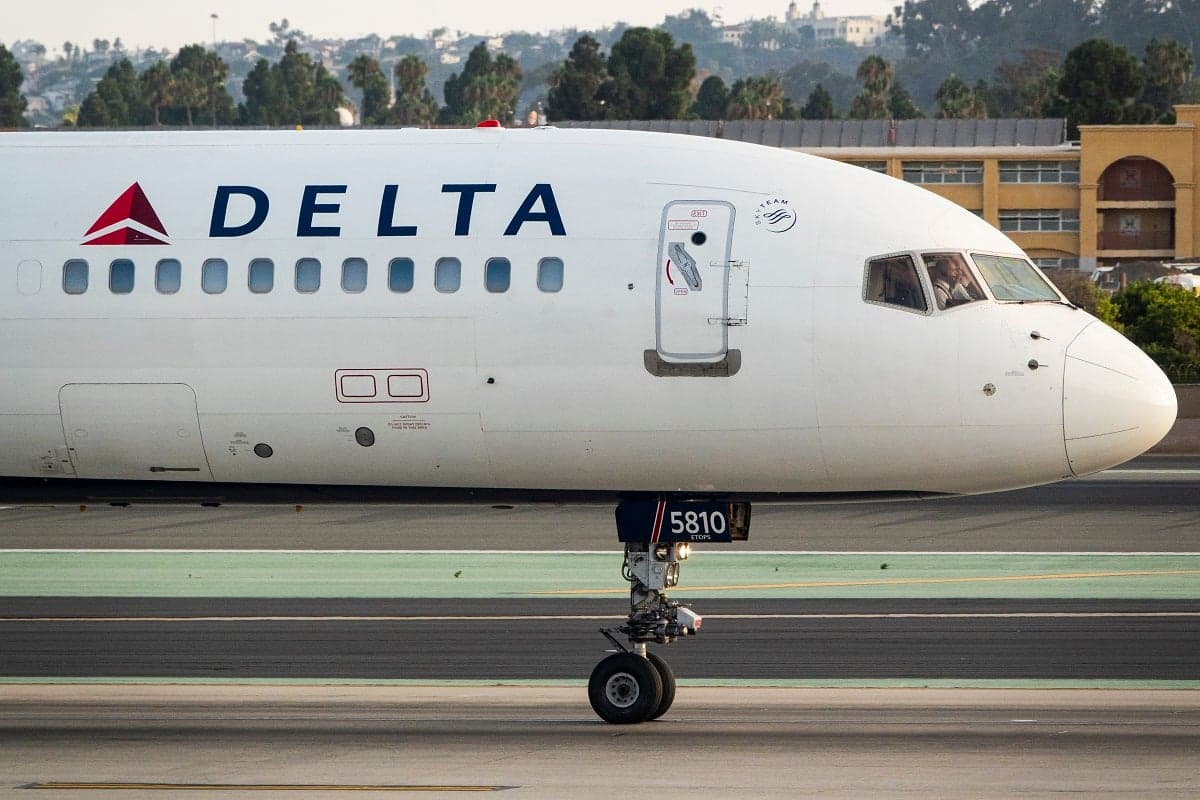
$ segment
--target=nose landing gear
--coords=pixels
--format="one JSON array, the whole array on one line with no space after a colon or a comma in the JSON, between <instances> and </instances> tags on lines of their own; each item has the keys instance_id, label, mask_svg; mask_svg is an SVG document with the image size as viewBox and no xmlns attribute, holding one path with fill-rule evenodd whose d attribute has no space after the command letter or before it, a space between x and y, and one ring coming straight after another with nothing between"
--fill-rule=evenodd
<instances>
[{"instance_id":1,"label":"nose landing gear","mask_svg":"<svg viewBox=\"0 0 1200 800\"><path fill-rule=\"evenodd\" d=\"M703 619L686 606L668 598L666 590L679 584L680 563L689 557L692 541L723 542L748 539L750 504L707 501L660 501L624 501L617 507L616 516L619 539L625 544L623 575L630 584L630 612L624 624L615 629L600 629L618 651L600 661L589 678L589 700L594 711L605 721L616 724L638 723L656 719L666 713L675 699L676 679L664 659L648 651L647 643L668 644L681 637L698 633ZM630 644L627 648L614 634L623 634Z\"/></svg>"}]
</instances>

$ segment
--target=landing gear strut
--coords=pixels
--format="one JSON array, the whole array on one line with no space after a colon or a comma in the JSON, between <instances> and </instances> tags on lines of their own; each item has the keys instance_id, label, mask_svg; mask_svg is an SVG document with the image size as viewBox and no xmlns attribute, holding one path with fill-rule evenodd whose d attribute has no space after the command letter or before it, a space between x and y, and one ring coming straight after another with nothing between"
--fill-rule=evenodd
<instances>
[{"instance_id":1,"label":"landing gear strut","mask_svg":"<svg viewBox=\"0 0 1200 800\"><path fill-rule=\"evenodd\" d=\"M605 721L616 724L638 723L660 718L671 706L675 698L676 680L665 660L647 650L648 643L666 644L698 632L703 619L686 606L668 598L667 590L679 584L680 563L689 557L692 541L723 542L748 539L750 504L707 501L622 501L616 512L618 535L625 547L623 575L630 584L630 612L623 626L600 631L618 650L598 663L589 680L589 700L594 711ZM621 643L615 633L624 634L630 646Z\"/></svg>"}]
</instances>

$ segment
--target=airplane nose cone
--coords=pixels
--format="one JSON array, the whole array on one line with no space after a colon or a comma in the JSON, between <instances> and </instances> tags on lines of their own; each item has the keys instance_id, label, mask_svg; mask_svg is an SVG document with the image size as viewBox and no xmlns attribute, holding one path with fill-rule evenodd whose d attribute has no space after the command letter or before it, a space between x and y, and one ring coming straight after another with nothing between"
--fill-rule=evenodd
<instances>
[{"instance_id":1,"label":"airplane nose cone","mask_svg":"<svg viewBox=\"0 0 1200 800\"><path fill-rule=\"evenodd\" d=\"M1122 463L1144 452L1161 440L1174 424L1177 412L1177 399L1173 386L1161 369L1134 344L1102 322L1097 321L1085 328L1067 348L1064 378L1063 418L1066 450L1072 472L1077 476L1088 474Z\"/></svg>"}]
</instances>

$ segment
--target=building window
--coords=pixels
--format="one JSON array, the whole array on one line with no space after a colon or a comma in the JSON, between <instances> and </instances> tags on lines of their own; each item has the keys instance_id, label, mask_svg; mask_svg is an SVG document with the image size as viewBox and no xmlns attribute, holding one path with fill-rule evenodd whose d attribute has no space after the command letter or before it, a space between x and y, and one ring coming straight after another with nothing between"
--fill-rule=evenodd
<instances>
[{"instance_id":1,"label":"building window","mask_svg":"<svg viewBox=\"0 0 1200 800\"><path fill-rule=\"evenodd\" d=\"M875 172L883 174L887 174L887 164L886 160L874 160L870 161L851 161L846 163Z\"/></svg>"},{"instance_id":2,"label":"building window","mask_svg":"<svg viewBox=\"0 0 1200 800\"><path fill-rule=\"evenodd\" d=\"M295 289L301 293L315 293L320 288L321 278L321 262L315 258L301 258L295 264Z\"/></svg>"},{"instance_id":3,"label":"building window","mask_svg":"<svg viewBox=\"0 0 1200 800\"><path fill-rule=\"evenodd\" d=\"M63 289L66 294L83 294L88 288L89 269L87 260L77 259L72 259L64 262L63 273Z\"/></svg>"},{"instance_id":4,"label":"building window","mask_svg":"<svg viewBox=\"0 0 1200 800\"><path fill-rule=\"evenodd\" d=\"M406 293L412 290L414 283L414 263L412 259L406 258L394 258L389 264L388 279L389 291L396 293Z\"/></svg>"},{"instance_id":5,"label":"building window","mask_svg":"<svg viewBox=\"0 0 1200 800\"><path fill-rule=\"evenodd\" d=\"M1036 266L1043 270L1078 270L1079 266L1079 259L1075 257L1046 257L1044 258L1034 258L1033 260Z\"/></svg>"},{"instance_id":6,"label":"building window","mask_svg":"<svg viewBox=\"0 0 1200 800\"><path fill-rule=\"evenodd\" d=\"M1000 210L999 215L999 229L1005 232L1079 232L1079 211L1075 209L1022 209L1020 210Z\"/></svg>"},{"instance_id":7,"label":"building window","mask_svg":"<svg viewBox=\"0 0 1200 800\"><path fill-rule=\"evenodd\" d=\"M128 294L132 292L134 285L134 263L128 259L116 259L110 263L109 282L109 290L115 294Z\"/></svg>"},{"instance_id":8,"label":"building window","mask_svg":"<svg viewBox=\"0 0 1200 800\"><path fill-rule=\"evenodd\" d=\"M927 162L904 162L902 167L904 180L915 184L978 184L982 182L983 165L981 161L929 161Z\"/></svg>"},{"instance_id":9,"label":"building window","mask_svg":"<svg viewBox=\"0 0 1200 800\"><path fill-rule=\"evenodd\" d=\"M274 278L274 264L271 259L263 258L252 259L249 265L248 278L248 287L252 293L268 293L273 290Z\"/></svg>"},{"instance_id":10,"label":"building window","mask_svg":"<svg viewBox=\"0 0 1200 800\"><path fill-rule=\"evenodd\" d=\"M503 293L508 291L511 279L511 262L505 258L492 258L487 261L485 267L485 288L490 293Z\"/></svg>"},{"instance_id":11,"label":"building window","mask_svg":"<svg viewBox=\"0 0 1200 800\"><path fill-rule=\"evenodd\" d=\"M438 292L447 293L453 293L458 291L461 281L461 262L456 258L441 258L436 262L435 271L435 288Z\"/></svg>"},{"instance_id":12,"label":"building window","mask_svg":"<svg viewBox=\"0 0 1200 800\"><path fill-rule=\"evenodd\" d=\"M201 287L204 292L210 294L220 294L226 290L228 277L228 263L223 259L208 259L202 264L201 279Z\"/></svg>"},{"instance_id":13,"label":"building window","mask_svg":"<svg viewBox=\"0 0 1200 800\"><path fill-rule=\"evenodd\" d=\"M1079 184L1079 161L1000 161L999 166L999 175L1001 183L1026 183Z\"/></svg>"},{"instance_id":14,"label":"building window","mask_svg":"<svg viewBox=\"0 0 1200 800\"><path fill-rule=\"evenodd\" d=\"M537 286L540 291L550 293L559 292L563 288L564 276L564 263L561 258L551 257L541 259L538 266Z\"/></svg>"},{"instance_id":15,"label":"building window","mask_svg":"<svg viewBox=\"0 0 1200 800\"><path fill-rule=\"evenodd\" d=\"M162 294L175 294L181 289L181 262L177 259L162 259L156 264L155 283L156 291Z\"/></svg>"},{"instance_id":16,"label":"building window","mask_svg":"<svg viewBox=\"0 0 1200 800\"><path fill-rule=\"evenodd\" d=\"M348 293L360 293L364 291L367 285L368 265L366 259L355 257L345 259L342 265L341 288Z\"/></svg>"}]
</instances>

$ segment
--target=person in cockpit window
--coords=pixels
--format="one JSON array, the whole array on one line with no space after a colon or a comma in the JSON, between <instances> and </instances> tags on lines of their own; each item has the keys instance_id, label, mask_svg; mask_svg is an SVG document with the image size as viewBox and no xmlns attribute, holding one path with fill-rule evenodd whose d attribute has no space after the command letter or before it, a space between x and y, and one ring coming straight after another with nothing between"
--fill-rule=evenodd
<instances>
[{"instance_id":1,"label":"person in cockpit window","mask_svg":"<svg viewBox=\"0 0 1200 800\"><path fill-rule=\"evenodd\" d=\"M938 309L944 309L982 299L982 294L961 257L956 254L927 256L926 261L933 287L934 296Z\"/></svg>"}]
</instances>

